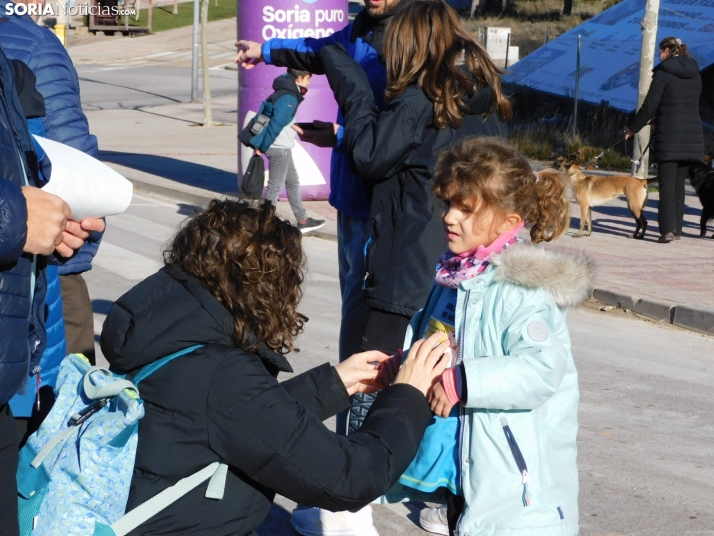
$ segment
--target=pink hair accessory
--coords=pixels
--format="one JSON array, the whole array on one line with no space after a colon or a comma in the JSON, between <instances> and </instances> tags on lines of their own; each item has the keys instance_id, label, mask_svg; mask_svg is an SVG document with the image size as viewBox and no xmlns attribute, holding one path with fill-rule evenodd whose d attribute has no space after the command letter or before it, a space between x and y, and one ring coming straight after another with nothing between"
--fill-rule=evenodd
<instances>
[{"instance_id":1,"label":"pink hair accessory","mask_svg":"<svg viewBox=\"0 0 714 536\"><path fill-rule=\"evenodd\" d=\"M537 184L538 184L540 180L540 176L538 171L537 171L534 172L536 185Z\"/></svg>"}]
</instances>

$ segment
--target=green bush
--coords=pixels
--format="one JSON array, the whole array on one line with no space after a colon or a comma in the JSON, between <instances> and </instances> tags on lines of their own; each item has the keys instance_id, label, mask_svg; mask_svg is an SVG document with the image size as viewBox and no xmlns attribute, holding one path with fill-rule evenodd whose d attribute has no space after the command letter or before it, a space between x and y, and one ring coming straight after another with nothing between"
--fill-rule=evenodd
<instances>
[{"instance_id":1,"label":"green bush","mask_svg":"<svg viewBox=\"0 0 714 536\"><path fill-rule=\"evenodd\" d=\"M165 5L154 7L152 15L152 32L154 33L165 30L192 25L193 23L193 2L182 2L178 4L178 15L173 15L173 5ZM208 7L208 22L218 20L236 17L236 4L234 0L210 0ZM148 9L141 9L138 22L134 17L129 17L129 26L135 26L144 27L148 25ZM120 25L124 23L124 19L122 16Z\"/></svg>"}]
</instances>

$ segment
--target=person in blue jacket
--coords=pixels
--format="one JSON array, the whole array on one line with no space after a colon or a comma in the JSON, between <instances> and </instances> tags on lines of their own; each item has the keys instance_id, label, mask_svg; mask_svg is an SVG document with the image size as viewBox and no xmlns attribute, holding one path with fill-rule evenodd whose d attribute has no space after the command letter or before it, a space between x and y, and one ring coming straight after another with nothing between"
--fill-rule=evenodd
<instances>
[{"instance_id":1,"label":"person in blue jacket","mask_svg":"<svg viewBox=\"0 0 714 536\"><path fill-rule=\"evenodd\" d=\"M53 32L36 24L30 15L3 15L0 27L0 42L8 58L24 62L36 76L36 88L45 100L46 115L38 121L45 134L38 131L34 133L68 145L94 157L98 155L97 138L89 132L88 121L81 107L79 82L77 73L66 50ZM94 363L94 335L92 306L86 284L81 274L91 269L92 260L98 249L105 225L102 219L84 220L85 228L77 230L86 238L85 245L70 257L58 259L67 341L69 352L83 353ZM0 0L0 12L5 13L10 0Z\"/></svg>"},{"instance_id":2,"label":"person in blue jacket","mask_svg":"<svg viewBox=\"0 0 714 536\"><path fill-rule=\"evenodd\" d=\"M68 256L83 244L83 240L72 233L77 228L67 226L72 212L62 199L39 189L38 158L35 154L23 111L14 84L13 69L0 46L0 179L0 521L0 536L14 536L19 534L16 476L18 453L16 426L8 401L19 391L26 387L33 367L37 366L46 344L44 317L46 286L45 257L55 251Z\"/></svg>"},{"instance_id":3,"label":"person in blue jacket","mask_svg":"<svg viewBox=\"0 0 714 536\"><path fill-rule=\"evenodd\" d=\"M299 179L292 157L292 149L295 144L294 139L298 132L292 128L297 110L307 92L312 75L308 72L288 68L288 72L275 78L273 82L273 93L262 103L258 113L264 115L270 119L269 123L257 134L248 141L248 145L256 150L256 154L265 154L269 162L269 177L267 189L264 199L269 201L275 206L284 187L286 188L288 200L297 222L298 229L304 233L323 227L326 221L309 218L302 202Z\"/></svg>"},{"instance_id":4,"label":"person in blue jacket","mask_svg":"<svg viewBox=\"0 0 714 536\"><path fill-rule=\"evenodd\" d=\"M46 344L37 368L33 369L34 375L34 385L28 385L24 393L17 393L10 401L10 406L17 425L17 430L20 446L24 445L26 440L39 426L51 408L54 402L54 388L60 364L66 353L66 342L58 267L54 257L48 257L48 262L45 272L47 284L46 289L44 324L46 335ZM45 136L42 120L46 112L43 96L36 90L36 78L27 65L18 60L11 60L16 90L31 134ZM33 139L35 153L38 159L39 177L40 183L46 183L51 171L51 165L40 145Z\"/></svg>"},{"instance_id":5,"label":"person in blue jacket","mask_svg":"<svg viewBox=\"0 0 714 536\"><path fill-rule=\"evenodd\" d=\"M364 250L369 233L368 223L371 209L371 187L352 171L348 154L343 143L343 116L339 113L335 124L314 121L315 130L306 130L301 135L301 139L323 147L333 147L330 174L330 204L337 209L338 251L339 274L342 297L342 311L339 347L339 359L343 360L362 349L362 336L368 321L369 309L362 287L366 272ZM377 105L381 110L385 109L386 70L383 55L384 34L390 18L398 6L407 4L413 0L364 0L365 7L350 25L324 38L272 39L264 43L241 40L236 45L239 51L235 61L250 69L263 60L266 64L301 69L316 74L324 74L319 52L323 47L340 43L365 71ZM345 435L347 428L347 414L339 414L337 420L337 432Z\"/></svg>"}]
</instances>

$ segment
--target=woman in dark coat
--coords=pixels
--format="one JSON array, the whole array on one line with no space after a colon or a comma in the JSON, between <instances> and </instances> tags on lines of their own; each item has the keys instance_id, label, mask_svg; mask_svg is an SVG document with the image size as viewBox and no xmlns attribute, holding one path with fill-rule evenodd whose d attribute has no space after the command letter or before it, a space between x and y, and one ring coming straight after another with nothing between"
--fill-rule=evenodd
<instances>
[{"instance_id":1,"label":"woman in dark coat","mask_svg":"<svg viewBox=\"0 0 714 536\"><path fill-rule=\"evenodd\" d=\"M424 305L433 280L434 268L444 249L443 204L430 190L433 171L438 154L468 136L507 137L505 121L511 116L511 104L501 90L500 72L485 51L464 28L454 10L441 0L416 0L399 6L390 21L384 39L384 54L387 70L386 109L380 111L364 70L343 48L334 45L321 48L320 54L327 77L344 118L342 148L349 156L353 171L372 188L369 235L365 249L366 271L364 285L369 311L362 339L362 350L379 350L391 355L403 347L405 334L411 318ZM294 511L292 518L293 525L300 534L311 535L310 527L322 522L322 534L335 534L322 521L326 513L306 509ZM367 514L353 517L350 529L345 529L339 534L375 535L376 531ZM350 419L350 432L357 428L371 401L370 396L356 395Z\"/></svg>"},{"instance_id":2,"label":"woman in dark coat","mask_svg":"<svg viewBox=\"0 0 714 536\"><path fill-rule=\"evenodd\" d=\"M397 480L412 459L432 414L424 394L446 366L438 361L448 344L435 345L436 339L429 339L408 357L392 385L381 391L360 433L347 437L333 434L321 421L349 407L349 394L372 391L390 381L392 366L377 370L373 362L389 363L387 356L374 351L358 354L334 367L325 364L279 384L277 372L293 372L285 355L307 319L298 312L305 261L300 230L277 218L270 203L258 208L239 202L214 200L206 210L193 218L178 232L165 256L166 266L122 296L110 310L102 330L101 347L113 369L133 375L141 368L179 350L199 344L204 346L166 365L142 382L141 392L146 414L139 424L138 445L127 511L134 509L178 481L219 460L229 466L222 500L206 498L206 486L199 486L131 532L131 536L148 535L255 536L254 529L265 519L276 492L296 501L333 510L359 509L387 491Z\"/></svg>"},{"instance_id":3,"label":"woman in dark coat","mask_svg":"<svg viewBox=\"0 0 714 536\"><path fill-rule=\"evenodd\" d=\"M511 116L511 106L500 87L500 72L483 49L463 27L454 11L444 1L418 0L403 7L392 17L386 33L384 46L387 71L387 109L379 112L365 72L345 51L336 46L324 47L320 53L329 82L344 116L344 146L356 174L373 187L370 221L371 232L366 247L365 289L371 310L363 342L363 349L379 349L390 354L401 347L409 320L422 307L432 283L433 269L444 248L442 220L443 205L430 190L435 160L440 152L468 136L492 136L506 138L507 132L504 120Z\"/></svg>"},{"instance_id":4,"label":"woman in dark coat","mask_svg":"<svg viewBox=\"0 0 714 536\"><path fill-rule=\"evenodd\" d=\"M685 194L685 181L691 163L703 161L704 146L702 126L699 111L699 100L702 87L698 64L687 52L687 47L678 38L668 37L659 42L660 63L655 67L651 86L641 108L628 125L627 138L638 132L651 121L656 124L656 133L653 145L655 157L658 163L660 192L658 219L660 231L659 243L667 243L680 238L682 234Z\"/></svg>"}]
</instances>

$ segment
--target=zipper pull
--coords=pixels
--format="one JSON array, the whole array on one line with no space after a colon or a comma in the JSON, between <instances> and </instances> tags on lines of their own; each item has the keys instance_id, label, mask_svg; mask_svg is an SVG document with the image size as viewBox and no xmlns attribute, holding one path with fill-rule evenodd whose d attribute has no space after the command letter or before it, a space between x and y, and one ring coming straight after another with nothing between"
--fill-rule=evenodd
<instances>
[{"instance_id":1,"label":"zipper pull","mask_svg":"<svg viewBox=\"0 0 714 536\"><path fill-rule=\"evenodd\" d=\"M35 375L36 399L36 410L39 411L40 409L40 395L41 375L40 373L42 369L38 366L33 369L33 374Z\"/></svg>"},{"instance_id":2,"label":"zipper pull","mask_svg":"<svg viewBox=\"0 0 714 536\"><path fill-rule=\"evenodd\" d=\"M523 498L524 506L531 506L531 497L529 491L530 476L527 470L522 470L522 481L524 488Z\"/></svg>"}]
</instances>

